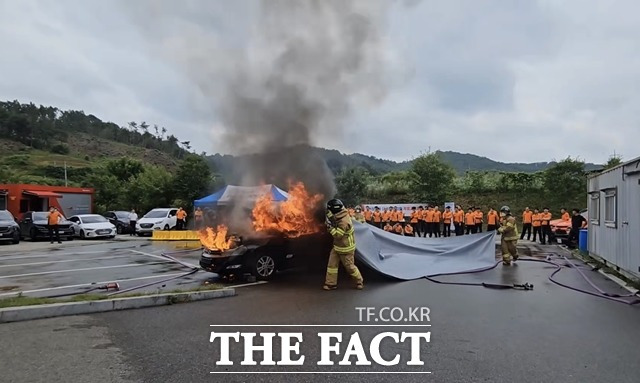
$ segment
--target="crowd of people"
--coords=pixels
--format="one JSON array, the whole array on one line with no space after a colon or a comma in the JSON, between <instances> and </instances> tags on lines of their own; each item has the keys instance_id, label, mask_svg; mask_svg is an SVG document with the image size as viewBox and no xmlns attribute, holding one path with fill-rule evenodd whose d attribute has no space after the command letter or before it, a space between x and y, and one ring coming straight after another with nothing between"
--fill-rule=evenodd
<instances>
[{"instance_id":1,"label":"crowd of people","mask_svg":"<svg viewBox=\"0 0 640 383\"><path fill-rule=\"evenodd\" d=\"M355 208L349 208L350 215L355 219L363 223L367 223L386 231L405 236L430 237L450 237L453 233L458 236L497 230L500 225L500 217L499 212L492 208L487 209L486 215L481 208L470 207L465 211L459 204L452 210L448 205L442 211L438 205L413 206L409 214L405 214L402 208L394 207L380 209L377 205L372 211L367 205L364 211L359 206ZM553 235L550 224L553 217L549 209L545 207L542 211L527 207L522 214L522 230L520 234L520 239L534 240L544 244L553 241ZM570 239L577 239L577 232L573 221L577 221L579 225L584 226L587 222L576 218L572 218L566 209L561 209L561 220L572 221ZM580 217L578 210L574 208L573 217Z\"/></svg>"}]
</instances>

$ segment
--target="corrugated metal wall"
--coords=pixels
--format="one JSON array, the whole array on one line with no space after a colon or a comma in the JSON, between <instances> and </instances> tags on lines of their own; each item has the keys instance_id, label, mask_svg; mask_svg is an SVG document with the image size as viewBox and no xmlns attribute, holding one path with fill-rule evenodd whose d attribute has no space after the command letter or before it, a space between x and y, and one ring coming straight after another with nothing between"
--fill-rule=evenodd
<instances>
[{"instance_id":1,"label":"corrugated metal wall","mask_svg":"<svg viewBox=\"0 0 640 383\"><path fill-rule=\"evenodd\" d=\"M589 203L589 222L588 245L589 252L596 255L617 266L626 272L640 278L640 173L636 172L636 166L640 161L636 161L600 174L588 180L588 192L599 195L599 202L600 212L598 221L593 221L596 217L592 214L593 204ZM616 190L616 218L614 224L605 224L606 208L606 190Z\"/></svg>"},{"instance_id":2,"label":"corrugated metal wall","mask_svg":"<svg viewBox=\"0 0 640 383\"><path fill-rule=\"evenodd\" d=\"M91 214L91 197L89 194L71 193L60 193L64 198L59 198L58 202L63 210L65 216L68 217L79 214Z\"/></svg>"}]
</instances>

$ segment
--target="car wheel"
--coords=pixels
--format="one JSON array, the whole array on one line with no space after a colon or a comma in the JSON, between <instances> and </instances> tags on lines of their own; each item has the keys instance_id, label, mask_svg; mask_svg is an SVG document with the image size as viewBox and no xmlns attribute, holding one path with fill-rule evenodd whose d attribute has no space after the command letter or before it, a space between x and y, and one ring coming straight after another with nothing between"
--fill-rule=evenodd
<instances>
[{"instance_id":1,"label":"car wheel","mask_svg":"<svg viewBox=\"0 0 640 383\"><path fill-rule=\"evenodd\" d=\"M73 241L74 239L73 235L71 235L67 237L67 241Z\"/></svg>"},{"instance_id":2,"label":"car wheel","mask_svg":"<svg viewBox=\"0 0 640 383\"><path fill-rule=\"evenodd\" d=\"M145 234L139 232L137 233L136 233L138 237L143 237L144 235Z\"/></svg>"},{"instance_id":3,"label":"car wheel","mask_svg":"<svg viewBox=\"0 0 640 383\"><path fill-rule=\"evenodd\" d=\"M20 235L17 231L15 234L14 232L14 237L12 243L15 244L19 244L20 242Z\"/></svg>"},{"instance_id":4,"label":"car wheel","mask_svg":"<svg viewBox=\"0 0 640 383\"><path fill-rule=\"evenodd\" d=\"M29 236L31 241L35 242L37 239L37 230L34 228L33 227L30 231L30 236Z\"/></svg>"},{"instance_id":5,"label":"car wheel","mask_svg":"<svg viewBox=\"0 0 640 383\"><path fill-rule=\"evenodd\" d=\"M84 230L81 230L80 233L80 238L82 239L86 239L86 236Z\"/></svg>"},{"instance_id":6,"label":"car wheel","mask_svg":"<svg viewBox=\"0 0 640 383\"><path fill-rule=\"evenodd\" d=\"M118 225L116 228L117 235L118 234L123 234L123 229L122 225Z\"/></svg>"},{"instance_id":7,"label":"car wheel","mask_svg":"<svg viewBox=\"0 0 640 383\"><path fill-rule=\"evenodd\" d=\"M259 280L270 280L275 273L276 269L276 264L274 258L269 255L263 254L258 254L253 257L252 266L252 275L256 277Z\"/></svg>"},{"instance_id":8,"label":"car wheel","mask_svg":"<svg viewBox=\"0 0 640 383\"><path fill-rule=\"evenodd\" d=\"M114 239L115 237L115 235L112 235L107 238L111 239Z\"/></svg>"},{"instance_id":9,"label":"car wheel","mask_svg":"<svg viewBox=\"0 0 640 383\"><path fill-rule=\"evenodd\" d=\"M170 228L168 224L166 226L165 224L164 230L166 231L170 230Z\"/></svg>"}]
</instances>

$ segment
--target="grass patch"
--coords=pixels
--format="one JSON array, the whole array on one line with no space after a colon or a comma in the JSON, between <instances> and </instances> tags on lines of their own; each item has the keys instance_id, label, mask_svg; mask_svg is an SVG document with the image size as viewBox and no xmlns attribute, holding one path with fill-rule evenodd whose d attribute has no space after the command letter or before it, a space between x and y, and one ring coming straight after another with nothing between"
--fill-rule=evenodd
<instances>
[{"instance_id":1,"label":"grass patch","mask_svg":"<svg viewBox=\"0 0 640 383\"><path fill-rule=\"evenodd\" d=\"M84 294L79 294L74 296L61 298L31 297L22 295L21 294L11 298L0 299L0 308L40 305L44 304L95 301L120 298L124 298L146 296L150 296L162 294L175 294L191 292L217 290L223 288L224 286L217 284L208 284L210 285L200 286L195 288L182 290L183 289L177 289L169 291L160 291L153 293L129 293L121 294L110 297L104 294L94 294L90 293Z\"/></svg>"}]
</instances>

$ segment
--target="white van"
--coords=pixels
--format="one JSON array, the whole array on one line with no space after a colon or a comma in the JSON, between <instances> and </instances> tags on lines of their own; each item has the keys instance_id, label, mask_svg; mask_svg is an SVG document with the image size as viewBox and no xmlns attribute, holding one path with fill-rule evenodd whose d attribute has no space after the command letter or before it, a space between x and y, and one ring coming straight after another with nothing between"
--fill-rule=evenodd
<instances>
[{"instance_id":1,"label":"white van","mask_svg":"<svg viewBox=\"0 0 640 383\"><path fill-rule=\"evenodd\" d=\"M167 230L174 229L176 225L176 214L178 210L177 208L157 208L150 211L137 221L136 226L136 231L139 236L150 234L156 230Z\"/></svg>"}]
</instances>

